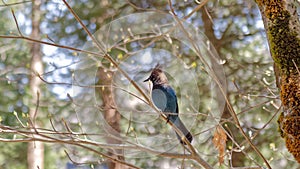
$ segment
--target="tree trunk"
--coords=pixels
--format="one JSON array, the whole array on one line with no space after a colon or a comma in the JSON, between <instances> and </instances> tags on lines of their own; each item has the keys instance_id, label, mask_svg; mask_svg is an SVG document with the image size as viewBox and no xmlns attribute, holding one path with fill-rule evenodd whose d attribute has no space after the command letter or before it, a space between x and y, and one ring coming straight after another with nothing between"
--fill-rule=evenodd
<instances>
[{"instance_id":1,"label":"tree trunk","mask_svg":"<svg viewBox=\"0 0 300 169\"><path fill-rule=\"evenodd\" d=\"M106 130L107 133L115 136L116 137L121 138L120 135L120 122L121 116L116 107L115 103L113 99L113 94L112 81L113 73L104 69L105 68L99 68L98 76L99 78L99 83L100 85L104 85L105 87L98 88L102 98L103 102L102 109L103 107L104 113L104 117L109 126ZM108 165L110 169L124 169L129 168L119 163L114 162L110 160L109 162L108 160ZM111 150L110 155L115 158L120 160L124 160L123 151L121 150ZM122 141L109 137L107 137L106 141L110 144L120 144L123 142Z\"/></svg>"},{"instance_id":2,"label":"tree trunk","mask_svg":"<svg viewBox=\"0 0 300 169\"><path fill-rule=\"evenodd\" d=\"M267 35L272 57L279 72L280 80L279 85L281 101L282 101L283 111L278 120L281 135L285 140L287 149L292 153L296 160L300 163L300 117L299 119L300 111L300 74L299 70L300 62L300 27L298 15L297 16L296 0L256 0L261 12L265 28Z\"/></svg>"},{"instance_id":3,"label":"tree trunk","mask_svg":"<svg viewBox=\"0 0 300 169\"><path fill-rule=\"evenodd\" d=\"M36 128L39 126L36 124L37 108L36 103L38 103L40 91L40 87L41 81L36 75L37 74L42 74L43 70L43 66L41 56L41 48L40 44L36 43L32 43L31 46L31 56L32 56L30 65L31 67L31 76L29 85L32 98L30 99L32 104L31 104L29 112L31 122L31 126L32 128ZM44 146L42 142L36 141L28 143L27 158L28 165L28 169L43 169L44 167ZM41 16L40 7L41 1L39 0L33 0L32 3L32 29L31 38L38 39L40 38L40 14ZM36 130L32 129L32 133ZM39 136L33 135L33 137L37 137Z\"/></svg>"}]
</instances>

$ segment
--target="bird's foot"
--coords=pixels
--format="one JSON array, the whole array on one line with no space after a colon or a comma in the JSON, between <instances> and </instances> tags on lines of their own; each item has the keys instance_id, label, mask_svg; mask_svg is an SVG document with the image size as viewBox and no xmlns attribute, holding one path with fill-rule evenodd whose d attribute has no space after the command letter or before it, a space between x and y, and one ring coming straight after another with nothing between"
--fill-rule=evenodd
<instances>
[{"instance_id":1,"label":"bird's foot","mask_svg":"<svg viewBox=\"0 0 300 169\"><path fill-rule=\"evenodd\" d=\"M167 120L166 123L169 123L170 119L170 116L167 116Z\"/></svg>"}]
</instances>

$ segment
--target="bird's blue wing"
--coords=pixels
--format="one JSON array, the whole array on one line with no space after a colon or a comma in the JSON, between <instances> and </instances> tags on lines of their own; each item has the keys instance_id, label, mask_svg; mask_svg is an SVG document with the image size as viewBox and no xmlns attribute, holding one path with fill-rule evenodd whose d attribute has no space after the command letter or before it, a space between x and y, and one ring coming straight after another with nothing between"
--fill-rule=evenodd
<instances>
[{"instance_id":1,"label":"bird's blue wing","mask_svg":"<svg viewBox=\"0 0 300 169\"><path fill-rule=\"evenodd\" d=\"M162 85L155 85L154 87L153 85L152 95L152 99L156 107L160 109L161 111L171 113L178 113L178 109L177 98L175 92L170 86Z\"/></svg>"},{"instance_id":2,"label":"bird's blue wing","mask_svg":"<svg viewBox=\"0 0 300 169\"><path fill-rule=\"evenodd\" d=\"M174 90L169 86L164 86L164 88L167 94L166 94L168 99L167 100L167 104L165 112L168 113L169 113L168 118L170 120L173 122L175 122L177 120L178 116L178 107L177 98Z\"/></svg>"},{"instance_id":3,"label":"bird's blue wing","mask_svg":"<svg viewBox=\"0 0 300 169\"><path fill-rule=\"evenodd\" d=\"M152 100L155 106L163 112L167 109L168 103L167 105L168 100L167 95L164 89L162 88L153 88L152 93Z\"/></svg>"},{"instance_id":4,"label":"bird's blue wing","mask_svg":"<svg viewBox=\"0 0 300 169\"><path fill-rule=\"evenodd\" d=\"M168 94L168 106L170 111L174 113L178 113L178 106L176 94L172 87L168 86L165 87L165 88Z\"/></svg>"}]
</instances>

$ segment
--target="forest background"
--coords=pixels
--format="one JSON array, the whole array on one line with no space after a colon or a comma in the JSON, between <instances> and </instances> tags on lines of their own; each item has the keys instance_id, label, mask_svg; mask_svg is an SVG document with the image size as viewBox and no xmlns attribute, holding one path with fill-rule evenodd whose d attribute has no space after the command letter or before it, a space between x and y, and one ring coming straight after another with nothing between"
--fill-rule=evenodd
<instances>
[{"instance_id":1,"label":"forest background","mask_svg":"<svg viewBox=\"0 0 300 169\"><path fill-rule=\"evenodd\" d=\"M266 168L297 168L299 165L291 153L287 150L285 140L278 122L281 112L286 111L281 104L280 85L280 77L273 61L274 55L266 23L263 19L261 12L265 2L247 0L159 1L78 0L66 1L55 0L43 1L39 0L23 1L8 0L0 2L0 89L1 93L0 102L0 168L20 169L25 168L115 168L226 168L231 167ZM149 101L149 85L141 82L149 76L151 70L157 63L161 63L166 71L179 100L180 116L192 131L195 141L184 148L177 141L171 125L166 123ZM177 39L165 32L162 27L153 29L154 23L163 23L169 21L174 22L180 31ZM135 22L140 22L140 29L146 31L139 35L133 30ZM185 30L192 34L192 43L184 43ZM299 1L288 1L295 8L296 16L299 16ZM94 37L100 42L94 46ZM154 13L158 15L152 18L148 17ZM300 29L297 22L295 30ZM294 65L299 65L297 61L293 61Z\"/></svg>"}]
</instances>

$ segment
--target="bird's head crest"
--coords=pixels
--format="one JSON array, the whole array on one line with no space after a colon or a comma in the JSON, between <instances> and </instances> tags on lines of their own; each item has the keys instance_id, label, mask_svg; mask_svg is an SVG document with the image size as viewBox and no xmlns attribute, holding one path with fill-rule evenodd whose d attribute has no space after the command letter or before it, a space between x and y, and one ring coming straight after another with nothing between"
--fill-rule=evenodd
<instances>
[{"instance_id":1,"label":"bird's head crest","mask_svg":"<svg viewBox=\"0 0 300 169\"><path fill-rule=\"evenodd\" d=\"M153 70L152 71L150 77L143 81L145 82L150 80L153 84L164 84L168 83L168 80L162 69L162 66L158 64L157 64Z\"/></svg>"}]
</instances>

